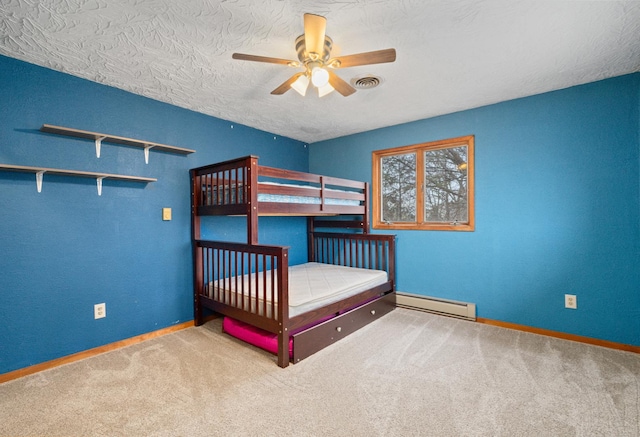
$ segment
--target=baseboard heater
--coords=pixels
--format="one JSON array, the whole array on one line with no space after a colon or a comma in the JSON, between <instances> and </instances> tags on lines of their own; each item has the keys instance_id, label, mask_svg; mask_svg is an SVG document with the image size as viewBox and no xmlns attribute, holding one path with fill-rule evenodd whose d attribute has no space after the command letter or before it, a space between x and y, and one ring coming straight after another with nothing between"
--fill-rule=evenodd
<instances>
[{"instance_id":1,"label":"baseboard heater","mask_svg":"<svg viewBox=\"0 0 640 437\"><path fill-rule=\"evenodd\" d=\"M400 307L434 313L454 317L475 321L476 319L476 308L475 304L448 300L426 296L400 292L396 292L396 305Z\"/></svg>"}]
</instances>

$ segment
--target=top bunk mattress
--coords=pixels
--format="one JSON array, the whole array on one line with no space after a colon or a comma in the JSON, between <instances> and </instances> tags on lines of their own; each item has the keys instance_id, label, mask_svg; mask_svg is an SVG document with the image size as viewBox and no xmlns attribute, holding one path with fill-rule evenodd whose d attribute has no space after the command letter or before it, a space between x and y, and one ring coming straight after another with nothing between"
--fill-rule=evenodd
<instances>
[{"instance_id":1,"label":"top bunk mattress","mask_svg":"<svg viewBox=\"0 0 640 437\"><path fill-rule=\"evenodd\" d=\"M286 203L303 204L322 204L322 199L313 193L317 192L317 188L309 185L288 184L272 182L265 182L261 181L257 186L266 185L304 189L310 192L310 196L300 195L288 195L265 193L258 192L258 202ZM207 193L205 204L210 205L222 204L223 205L244 203L245 192L243 188L243 184L227 184L223 185L209 187L203 186L203 191ZM358 206L362 203L358 200L342 199L337 196L332 198L330 193L343 193L348 192L344 190L325 188L326 196L323 202L328 205Z\"/></svg>"},{"instance_id":2,"label":"top bunk mattress","mask_svg":"<svg viewBox=\"0 0 640 437\"><path fill-rule=\"evenodd\" d=\"M312 262L289 267L289 317L294 317L301 314L339 301L387 282L388 276L386 271L350 267ZM271 290L271 274L258 273L257 278L255 273L250 275L244 275L241 280L225 280L215 281L210 284L211 297L232 306L251 308L251 312L262 313L265 307L270 318L271 300L268 296L264 306L264 299L256 299L256 290ZM254 297L250 298L249 289Z\"/></svg>"}]
</instances>

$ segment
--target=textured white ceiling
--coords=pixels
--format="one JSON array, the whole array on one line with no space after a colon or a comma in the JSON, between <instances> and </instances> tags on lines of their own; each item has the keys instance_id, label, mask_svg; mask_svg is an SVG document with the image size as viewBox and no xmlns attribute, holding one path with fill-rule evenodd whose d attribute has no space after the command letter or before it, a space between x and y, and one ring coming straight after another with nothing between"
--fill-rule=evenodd
<instances>
[{"instance_id":1,"label":"textured white ceiling","mask_svg":"<svg viewBox=\"0 0 640 437\"><path fill-rule=\"evenodd\" d=\"M0 5L0 54L16 58L210 115L310 143L563 88L640 70L640 1L480 0L325 0L312 1L253 0L1 0ZM296 60L294 39L303 32L303 14L309 12L327 17L327 33L334 41L333 57L387 48L397 49L397 62L335 70L346 81L366 73L382 77L383 85L344 97L335 92L321 99L310 92L304 98L292 90L279 97L269 93L298 70L286 66L231 60L233 51Z\"/></svg>"}]
</instances>

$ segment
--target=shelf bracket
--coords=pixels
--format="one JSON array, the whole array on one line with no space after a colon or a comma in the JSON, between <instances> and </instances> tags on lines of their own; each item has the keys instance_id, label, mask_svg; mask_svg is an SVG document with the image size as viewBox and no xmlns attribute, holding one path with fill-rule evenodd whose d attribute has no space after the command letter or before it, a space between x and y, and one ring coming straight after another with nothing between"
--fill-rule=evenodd
<instances>
[{"instance_id":1,"label":"shelf bracket","mask_svg":"<svg viewBox=\"0 0 640 437\"><path fill-rule=\"evenodd\" d=\"M42 190L43 176L45 172L46 171L39 171L35 173L36 178L37 192L40 193L41 193Z\"/></svg>"},{"instance_id":2,"label":"shelf bracket","mask_svg":"<svg viewBox=\"0 0 640 437\"><path fill-rule=\"evenodd\" d=\"M101 144L102 140L106 139L106 136L98 136L100 137L96 137L95 142L96 150L96 154L97 158L100 158L101 148Z\"/></svg>"},{"instance_id":3,"label":"shelf bracket","mask_svg":"<svg viewBox=\"0 0 640 437\"><path fill-rule=\"evenodd\" d=\"M149 160L149 150L155 146L147 144L144 148L145 164L148 164Z\"/></svg>"},{"instance_id":4,"label":"shelf bracket","mask_svg":"<svg viewBox=\"0 0 640 437\"><path fill-rule=\"evenodd\" d=\"M104 178L105 177L97 177L96 179L97 187L97 191L99 196L101 196L102 192L102 182Z\"/></svg>"}]
</instances>

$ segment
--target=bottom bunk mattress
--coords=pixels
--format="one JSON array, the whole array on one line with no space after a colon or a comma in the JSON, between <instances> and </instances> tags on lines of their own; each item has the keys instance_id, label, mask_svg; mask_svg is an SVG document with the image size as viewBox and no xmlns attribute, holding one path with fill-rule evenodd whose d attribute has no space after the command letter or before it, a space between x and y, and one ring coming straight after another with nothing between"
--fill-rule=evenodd
<instances>
[{"instance_id":1,"label":"bottom bunk mattress","mask_svg":"<svg viewBox=\"0 0 640 437\"><path fill-rule=\"evenodd\" d=\"M312 262L289 267L289 318L334 303L387 282L388 276L386 271L350 267ZM209 297L215 300L237 308L243 308L252 313L261 314L266 310L266 317L272 317L271 312L277 305L277 286L272 286L272 274L257 273L249 274L236 278L227 278L215 281L210 284ZM273 290L274 303L269 292L260 293L260 290Z\"/></svg>"}]
</instances>

